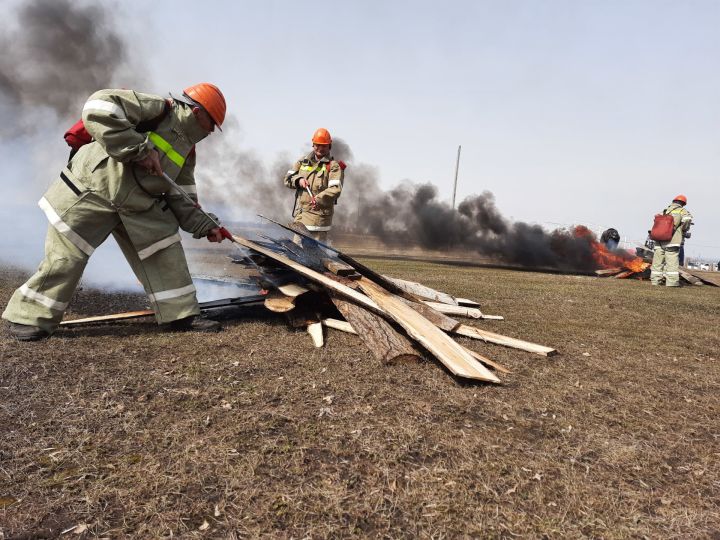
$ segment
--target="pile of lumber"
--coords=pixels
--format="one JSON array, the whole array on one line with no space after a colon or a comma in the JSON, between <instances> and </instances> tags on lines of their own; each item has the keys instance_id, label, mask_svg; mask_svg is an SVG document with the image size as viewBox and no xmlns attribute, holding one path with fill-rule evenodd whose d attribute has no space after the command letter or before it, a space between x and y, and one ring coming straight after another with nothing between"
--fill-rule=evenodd
<instances>
[{"instance_id":1,"label":"pile of lumber","mask_svg":"<svg viewBox=\"0 0 720 540\"><path fill-rule=\"evenodd\" d=\"M323 328L329 328L357 335L375 357L385 363L406 359L433 356L456 377L495 383L501 382L496 372L509 373L505 367L465 347L452 338L457 335L545 356L556 354L555 349L502 335L459 322L454 317L460 316L481 320L502 320L500 316L483 314L478 303L468 299L458 298L416 283L381 275L340 251L312 239L302 225L286 226L273 221L272 234L258 234L255 241L233 234L234 243L240 248L230 258L253 274L252 278L257 284L257 294L235 300L235 304L257 305L260 301L270 312L283 314L291 326L305 328L316 347L324 346ZM66 321L66 325L77 321Z\"/></svg>"}]
</instances>

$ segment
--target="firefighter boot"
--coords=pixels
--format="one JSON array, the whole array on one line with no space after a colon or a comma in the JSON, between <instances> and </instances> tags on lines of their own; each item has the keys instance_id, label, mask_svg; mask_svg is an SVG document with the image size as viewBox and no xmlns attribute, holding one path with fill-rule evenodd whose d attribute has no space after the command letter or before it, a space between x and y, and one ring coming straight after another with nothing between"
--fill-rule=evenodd
<instances>
[{"instance_id":1,"label":"firefighter boot","mask_svg":"<svg viewBox=\"0 0 720 540\"><path fill-rule=\"evenodd\" d=\"M218 332L223 329L219 322L200 316L191 316L185 318L173 321L169 323L169 330L174 331L187 331L210 332Z\"/></svg>"},{"instance_id":2,"label":"firefighter boot","mask_svg":"<svg viewBox=\"0 0 720 540\"><path fill-rule=\"evenodd\" d=\"M48 333L40 328L35 326L20 324L10 322L10 332L13 337L20 341L37 341L49 337Z\"/></svg>"}]
</instances>

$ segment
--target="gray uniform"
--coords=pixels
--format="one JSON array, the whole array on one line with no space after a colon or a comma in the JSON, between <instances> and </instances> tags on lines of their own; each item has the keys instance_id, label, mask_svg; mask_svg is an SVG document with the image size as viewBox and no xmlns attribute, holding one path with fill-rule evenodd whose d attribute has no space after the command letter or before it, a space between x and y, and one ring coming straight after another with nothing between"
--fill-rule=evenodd
<instances>
[{"instance_id":1,"label":"gray uniform","mask_svg":"<svg viewBox=\"0 0 720 540\"><path fill-rule=\"evenodd\" d=\"M327 235L331 228L335 204L342 191L344 180L344 165L330 157L324 157L318 160L312 151L305 157L297 161L285 177L284 184L289 188L297 190L297 196L293 216L295 222L304 224L312 236L321 241L326 241ZM312 193L316 199L316 206L312 207L310 194L306 190L299 187L299 182L302 177L306 180Z\"/></svg>"},{"instance_id":2,"label":"gray uniform","mask_svg":"<svg viewBox=\"0 0 720 540\"><path fill-rule=\"evenodd\" d=\"M665 209L663 213L672 215L674 223L674 232L672 238L666 242L656 242L654 249L653 260L651 270L651 281L652 285L660 285L664 277L666 286L674 286L676 287L680 285L679 267L679 252L684 240L684 236L690 228L692 221L692 215L687 211L683 205L674 202Z\"/></svg>"},{"instance_id":3,"label":"gray uniform","mask_svg":"<svg viewBox=\"0 0 720 540\"><path fill-rule=\"evenodd\" d=\"M159 118L166 106L165 98L126 90L102 90L92 95L84 106L82 118L94 141L80 148L39 202L50 223L45 246L45 257L37 272L14 293L2 317L11 322L38 327L51 334L57 327L93 252L110 234L114 236L137 277L144 287L160 324L199 314L197 299L180 241L179 227L198 238L206 236L216 225L202 212L172 190L162 178L150 175L135 163L145 157L153 147L159 152L162 169L196 199L194 145L207 136L186 104L174 101L165 117L151 132L141 133L135 129L140 123Z\"/></svg>"}]
</instances>

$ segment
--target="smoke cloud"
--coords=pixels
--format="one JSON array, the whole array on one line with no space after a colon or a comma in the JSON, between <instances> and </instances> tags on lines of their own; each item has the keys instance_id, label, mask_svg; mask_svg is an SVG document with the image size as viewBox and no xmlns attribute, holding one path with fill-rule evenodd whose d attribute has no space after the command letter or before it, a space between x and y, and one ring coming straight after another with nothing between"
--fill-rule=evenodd
<instances>
[{"instance_id":1,"label":"smoke cloud","mask_svg":"<svg viewBox=\"0 0 720 540\"><path fill-rule=\"evenodd\" d=\"M23 128L30 131L35 123L47 126L47 122L34 123L38 109L49 108L63 119L78 118L83 101L96 89L109 87L125 66L128 49L123 40L112 28L110 16L102 6L87 5L69 0L33 0L19 6L15 18L7 18L2 40L3 54L0 58L0 107L4 110L12 109L17 113L12 118L24 121ZM5 128L1 135L17 135L18 126L4 121ZM123 78L124 83L138 83L139 76L127 72ZM133 66L133 72L137 72L137 66Z\"/></svg>"},{"instance_id":2,"label":"smoke cloud","mask_svg":"<svg viewBox=\"0 0 720 540\"><path fill-rule=\"evenodd\" d=\"M502 263L533 268L552 268L569 271L589 271L596 268L594 235L586 229L556 229L549 232L539 225L506 219L496 206L493 194L487 191L467 198L455 209L439 198L437 188L431 184L417 184L407 180L387 192L379 186L378 169L363 163L354 163L353 152L345 140L334 138L332 153L335 158L348 162L344 187L334 218L334 229L363 236L373 236L389 246L405 247L411 246L440 251L470 251ZM283 186L282 180L294 160L279 155L272 167L266 168L254 154L236 150L230 143L221 143L213 149L212 159L214 172L200 188L209 202L226 205L229 211L234 201L245 209L244 217L258 212L285 222L289 219L294 193ZM625 257L624 252L618 252L619 257Z\"/></svg>"},{"instance_id":3,"label":"smoke cloud","mask_svg":"<svg viewBox=\"0 0 720 540\"><path fill-rule=\"evenodd\" d=\"M83 103L92 92L117 85L128 87L143 84L144 65L129 64L129 49L123 37L116 32L117 22L104 6L69 0L30 0L19 4L15 12L6 8L0 27L0 110L3 120L0 124L0 158L4 162L3 188L7 195L6 212L0 213L0 226L9 231L26 231L21 234L6 234L0 241L0 258L6 263L28 270L35 267L42 257L44 240L42 232L47 225L45 217L35 204L46 187L57 175L69 150L62 139L63 132L80 117ZM85 274L86 281L115 288L137 288L136 281L113 242L106 242L91 260Z\"/></svg>"}]
</instances>

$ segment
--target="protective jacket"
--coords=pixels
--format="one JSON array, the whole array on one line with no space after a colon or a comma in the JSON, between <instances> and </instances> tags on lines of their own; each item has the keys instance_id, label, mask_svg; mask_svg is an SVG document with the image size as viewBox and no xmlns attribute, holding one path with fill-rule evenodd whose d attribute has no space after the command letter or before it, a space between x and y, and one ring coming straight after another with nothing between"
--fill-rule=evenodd
<instances>
[{"instance_id":1,"label":"protective jacket","mask_svg":"<svg viewBox=\"0 0 720 540\"><path fill-rule=\"evenodd\" d=\"M324 157L318 160L314 152L310 152L308 155L298 160L286 175L284 182L287 187L296 190L296 199L293 214L296 222L303 223L310 232L327 231L331 229L334 207L342 191L344 179L344 166L332 157ZM312 193L316 199L316 207L312 207L310 194L298 185L301 178L306 179Z\"/></svg>"},{"instance_id":2,"label":"protective jacket","mask_svg":"<svg viewBox=\"0 0 720 540\"><path fill-rule=\"evenodd\" d=\"M656 242L655 245L650 277L652 285L660 285L664 278L666 286L675 287L680 286L680 280L679 265L680 267L679 254L680 248L684 242L684 236L690 228L692 221L692 215L687 211L683 205L676 203L672 203L662 212L673 216L674 226L674 232L672 238L666 242Z\"/></svg>"},{"instance_id":3,"label":"protective jacket","mask_svg":"<svg viewBox=\"0 0 720 540\"><path fill-rule=\"evenodd\" d=\"M684 236L688 231L692 222L692 216L688 210L683 205L676 203L672 203L664 210L663 214L668 214L673 216L674 226L674 233L672 238L667 242L659 242L660 246L664 248L680 247L684 242Z\"/></svg>"},{"instance_id":4,"label":"protective jacket","mask_svg":"<svg viewBox=\"0 0 720 540\"><path fill-rule=\"evenodd\" d=\"M179 227L198 238L207 235L215 225L209 217L172 190L164 179L149 174L135 163L157 148L163 170L193 197L197 198L194 176L195 158L194 145L207 136L186 104L128 90L102 90L92 95L84 106L82 117L86 128L95 140L80 148L39 202L50 223L46 241L45 258L36 273L14 294L3 315L8 321L40 327L50 333L57 327L81 277L88 259L109 234L113 234L129 263L146 290L159 322L167 322L200 313L195 292L180 241ZM157 125L149 132L138 131L143 122ZM167 111L160 123L154 122L163 112Z\"/></svg>"}]
</instances>

